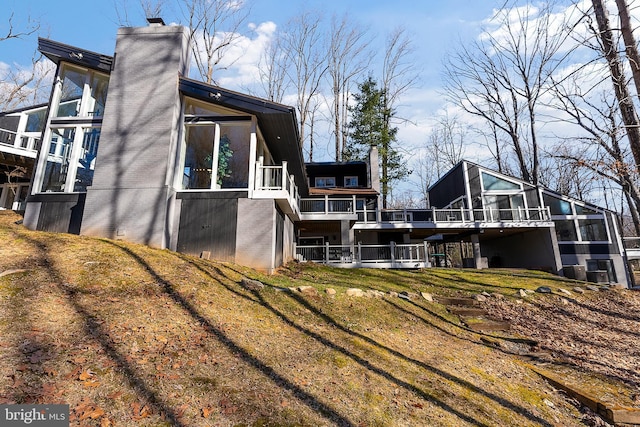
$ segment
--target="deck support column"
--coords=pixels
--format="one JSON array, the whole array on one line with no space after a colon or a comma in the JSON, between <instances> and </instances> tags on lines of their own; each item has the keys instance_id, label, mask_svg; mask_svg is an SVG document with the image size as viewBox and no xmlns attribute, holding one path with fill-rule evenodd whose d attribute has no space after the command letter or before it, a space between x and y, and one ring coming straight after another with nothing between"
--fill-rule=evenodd
<instances>
[{"instance_id":1,"label":"deck support column","mask_svg":"<svg viewBox=\"0 0 640 427\"><path fill-rule=\"evenodd\" d=\"M476 269L482 269L482 261L480 245L479 240L479 236L478 234L474 234L472 235L471 236L471 241L473 249L474 261L474 262Z\"/></svg>"}]
</instances>

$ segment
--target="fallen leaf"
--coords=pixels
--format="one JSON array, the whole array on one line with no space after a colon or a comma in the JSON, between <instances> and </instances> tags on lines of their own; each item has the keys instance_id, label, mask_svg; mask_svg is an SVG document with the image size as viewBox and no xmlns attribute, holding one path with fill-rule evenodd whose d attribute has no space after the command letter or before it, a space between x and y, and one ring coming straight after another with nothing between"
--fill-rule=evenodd
<instances>
[{"instance_id":1,"label":"fallen leaf","mask_svg":"<svg viewBox=\"0 0 640 427\"><path fill-rule=\"evenodd\" d=\"M208 418L212 413L213 412L213 408L211 406L207 406L207 407L202 408L202 415L204 418Z\"/></svg>"},{"instance_id":2,"label":"fallen leaf","mask_svg":"<svg viewBox=\"0 0 640 427\"><path fill-rule=\"evenodd\" d=\"M81 381L85 381L95 376L95 373L89 370L85 370L87 371L83 371L79 376L79 378Z\"/></svg>"},{"instance_id":3,"label":"fallen leaf","mask_svg":"<svg viewBox=\"0 0 640 427\"><path fill-rule=\"evenodd\" d=\"M98 381L94 380L88 380L83 382L83 386L93 388L93 387L97 387L101 384Z\"/></svg>"},{"instance_id":4,"label":"fallen leaf","mask_svg":"<svg viewBox=\"0 0 640 427\"><path fill-rule=\"evenodd\" d=\"M107 398L112 399L117 399L123 395L123 392L121 391L117 391L107 395Z\"/></svg>"},{"instance_id":5,"label":"fallen leaf","mask_svg":"<svg viewBox=\"0 0 640 427\"><path fill-rule=\"evenodd\" d=\"M113 425L113 424L109 418L105 417L103 418L102 418L100 423L100 427L112 427Z\"/></svg>"}]
</instances>

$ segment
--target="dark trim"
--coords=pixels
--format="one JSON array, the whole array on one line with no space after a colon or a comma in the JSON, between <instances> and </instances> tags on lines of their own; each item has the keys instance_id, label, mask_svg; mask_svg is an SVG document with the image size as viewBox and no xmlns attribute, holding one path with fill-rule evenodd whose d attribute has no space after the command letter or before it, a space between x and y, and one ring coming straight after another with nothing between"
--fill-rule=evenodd
<instances>
[{"instance_id":1,"label":"dark trim","mask_svg":"<svg viewBox=\"0 0 640 427\"><path fill-rule=\"evenodd\" d=\"M61 192L57 193L51 192L53 193L38 193L27 197L27 203L32 202L74 202L78 201L82 197L86 197L86 193L63 193Z\"/></svg>"},{"instance_id":2,"label":"dark trim","mask_svg":"<svg viewBox=\"0 0 640 427\"><path fill-rule=\"evenodd\" d=\"M196 115L198 116L185 115L184 123L188 124L190 123L207 122L238 122L251 121L253 116L204 116Z\"/></svg>"},{"instance_id":3,"label":"dark trim","mask_svg":"<svg viewBox=\"0 0 640 427\"><path fill-rule=\"evenodd\" d=\"M101 126L103 121L102 117L98 118L88 117L76 117L72 118L62 118L64 119L56 118L52 118L50 122L50 128L56 127L58 125L80 125L85 126L89 125L94 126Z\"/></svg>"},{"instance_id":4,"label":"dark trim","mask_svg":"<svg viewBox=\"0 0 640 427\"><path fill-rule=\"evenodd\" d=\"M176 192L176 199L192 200L193 199L231 199L248 198L248 191L208 191L205 190L201 191Z\"/></svg>"},{"instance_id":5,"label":"dark trim","mask_svg":"<svg viewBox=\"0 0 640 427\"><path fill-rule=\"evenodd\" d=\"M52 61L57 64L61 62L66 62L109 73L112 69L113 57L90 51L61 43L48 39L42 38L38 38L38 50L44 55Z\"/></svg>"}]
</instances>

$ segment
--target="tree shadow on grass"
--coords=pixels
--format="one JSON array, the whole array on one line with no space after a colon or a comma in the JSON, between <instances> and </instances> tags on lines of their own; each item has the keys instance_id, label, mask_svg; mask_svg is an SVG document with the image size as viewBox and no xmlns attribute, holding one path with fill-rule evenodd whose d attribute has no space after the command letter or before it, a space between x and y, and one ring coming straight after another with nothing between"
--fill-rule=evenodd
<instances>
[{"instance_id":1,"label":"tree shadow on grass","mask_svg":"<svg viewBox=\"0 0 640 427\"><path fill-rule=\"evenodd\" d=\"M136 372L135 368L129 364L125 356L118 351L116 345L98 319L81 304L78 290L72 285L62 283L63 274L52 264L49 254L51 250L47 245L22 234L22 237L35 247L39 252L41 259L41 264L57 284L58 289L62 292L77 314L82 318L84 333L99 343L104 352L116 365L119 371L123 374L131 388L151 406L161 414L174 426L182 427L187 425L182 423L174 410L154 391L144 381Z\"/></svg>"},{"instance_id":2,"label":"tree shadow on grass","mask_svg":"<svg viewBox=\"0 0 640 427\"><path fill-rule=\"evenodd\" d=\"M328 324L351 336L356 337L403 360L460 386L492 400L506 408L543 426L553 426L527 409L517 405L504 398L482 389L473 384L423 362L407 356L398 351L380 343L368 336L352 330L342 325L310 303L299 294L287 293L291 298ZM300 331L328 347L340 352L369 370L437 405L464 420L473 424L480 425L484 424L468 415L463 413L412 384L398 378L385 370L374 365L369 361L346 348L298 324L288 316L266 301L258 290L251 293L260 300L260 304L282 319L283 322ZM212 267L218 274L223 276L233 283L236 282L216 266ZM228 285L221 283L229 290L246 298L243 294L232 289ZM194 263L196 267L213 278L206 270ZM239 274L241 273L229 267L233 271Z\"/></svg>"},{"instance_id":3,"label":"tree shadow on grass","mask_svg":"<svg viewBox=\"0 0 640 427\"><path fill-rule=\"evenodd\" d=\"M281 375L273 368L260 360L236 343L219 328L215 326L205 317L175 289L172 284L163 278L140 256L128 248L111 241L104 241L118 248L132 258L152 276L163 289L167 296L171 299L193 319L201 325L204 331L224 345L234 354L238 356L243 362L259 371L282 389L290 391L300 401L329 421L341 426L355 426L349 419L319 400L315 396L296 385ZM214 281L218 280L209 274ZM192 263L188 258L183 259Z\"/></svg>"}]
</instances>

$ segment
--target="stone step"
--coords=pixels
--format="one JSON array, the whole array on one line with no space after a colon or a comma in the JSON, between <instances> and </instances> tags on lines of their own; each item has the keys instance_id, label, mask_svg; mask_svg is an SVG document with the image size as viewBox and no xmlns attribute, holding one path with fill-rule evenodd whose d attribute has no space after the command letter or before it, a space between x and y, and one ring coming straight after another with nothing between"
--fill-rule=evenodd
<instances>
[{"instance_id":1,"label":"stone step","mask_svg":"<svg viewBox=\"0 0 640 427\"><path fill-rule=\"evenodd\" d=\"M471 298L466 298L446 297L438 296L434 297L437 302L443 305L448 306L458 306L471 307L477 305L477 301Z\"/></svg>"},{"instance_id":2,"label":"stone step","mask_svg":"<svg viewBox=\"0 0 640 427\"><path fill-rule=\"evenodd\" d=\"M509 322L496 321L490 320L485 320L474 322L465 323L463 318L463 321L469 329L476 331L509 331L511 326Z\"/></svg>"},{"instance_id":3,"label":"stone step","mask_svg":"<svg viewBox=\"0 0 640 427\"><path fill-rule=\"evenodd\" d=\"M460 316L482 316L487 314L486 310L481 308L469 307L451 306L446 309L451 313Z\"/></svg>"}]
</instances>

